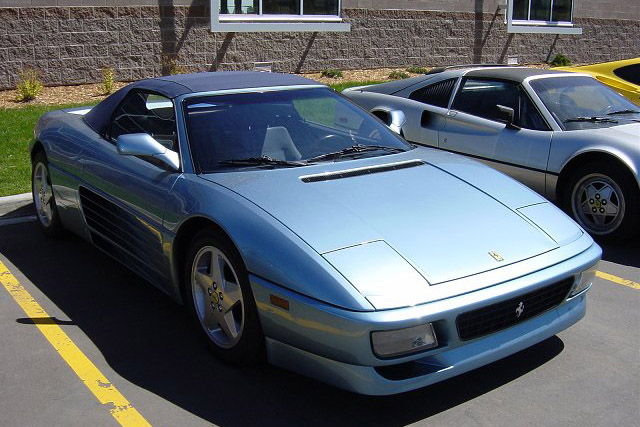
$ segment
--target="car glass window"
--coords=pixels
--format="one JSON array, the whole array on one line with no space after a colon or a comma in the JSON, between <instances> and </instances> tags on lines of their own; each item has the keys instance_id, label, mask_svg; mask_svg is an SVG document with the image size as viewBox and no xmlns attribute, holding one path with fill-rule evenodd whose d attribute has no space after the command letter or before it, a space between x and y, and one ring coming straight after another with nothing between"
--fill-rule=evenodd
<instances>
[{"instance_id":1,"label":"car glass window","mask_svg":"<svg viewBox=\"0 0 640 427\"><path fill-rule=\"evenodd\" d=\"M640 119L640 114L632 112L639 110L637 106L626 99L610 88L590 77L576 76L562 76L536 79L529 82L532 88L557 122L567 130L607 127L631 121ZM612 114L612 113L629 111L628 114Z\"/></svg>"},{"instance_id":2,"label":"car glass window","mask_svg":"<svg viewBox=\"0 0 640 427\"><path fill-rule=\"evenodd\" d=\"M371 146L382 147L379 151L369 150L361 155L374 156L412 149L407 143L380 122L374 119L366 112L328 88L309 88L292 90L243 93L193 97L185 101L184 108L189 142L195 163L201 172L225 171L234 166L230 161L267 158L301 164L310 159L355 146L362 147Z\"/></svg>"},{"instance_id":3,"label":"car glass window","mask_svg":"<svg viewBox=\"0 0 640 427\"><path fill-rule=\"evenodd\" d=\"M108 139L114 142L119 135L135 133L148 133L164 146L174 151L178 151L175 113L172 101L164 96L135 91L130 93L126 97L116 109L108 133Z\"/></svg>"},{"instance_id":4,"label":"car glass window","mask_svg":"<svg viewBox=\"0 0 640 427\"><path fill-rule=\"evenodd\" d=\"M618 68L613 71L616 76L631 83L636 85L640 85L640 63L638 64L633 64L625 66Z\"/></svg>"},{"instance_id":5,"label":"car glass window","mask_svg":"<svg viewBox=\"0 0 640 427\"><path fill-rule=\"evenodd\" d=\"M409 95L409 99L444 108L447 108L453 90L457 79L449 79L426 86L415 91Z\"/></svg>"},{"instance_id":6,"label":"car glass window","mask_svg":"<svg viewBox=\"0 0 640 427\"><path fill-rule=\"evenodd\" d=\"M547 131L551 130L533 102L522 88L520 86L520 106L516 123L520 127L533 130Z\"/></svg>"},{"instance_id":7,"label":"car glass window","mask_svg":"<svg viewBox=\"0 0 640 427\"><path fill-rule=\"evenodd\" d=\"M519 107L519 92L518 87L515 83L500 81L477 79L465 79L461 88L453 102L452 109L464 112L488 119L493 120L503 120L504 114L496 107L499 105L509 107L514 109L515 115L517 118Z\"/></svg>"}]
</instances>

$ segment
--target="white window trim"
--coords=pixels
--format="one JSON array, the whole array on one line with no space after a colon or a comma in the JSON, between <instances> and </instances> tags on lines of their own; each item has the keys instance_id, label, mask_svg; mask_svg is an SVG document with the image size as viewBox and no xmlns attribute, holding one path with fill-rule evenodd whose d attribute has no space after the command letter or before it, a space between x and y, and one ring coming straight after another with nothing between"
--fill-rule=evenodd
<instances>
[{"instance_id":1,"label":"white window trim","mask_svg":"<svg viewBox=\"0 0 640 427\"><path fill-rule=\"evenodd\" d=\"M343 22L342 16L330 15L248 15L220 14L220 0L211 0L211 32L346 32L350 31L351 27L349 23ZM341 0L338 0L338 10L341 11Z\"/></svg>"},{"instance_id":2,"label":"white window trim","mask_svg":"<svg viewBox=\"0 0 640 427\"><path fill-rule=\"evenodd\" d=\"M513 0L506 0L507 4L506 16L507 32L510 33L522 33L563 34L572 34L579 35L583 33L582 28L573 26L575 25L571 22L554 22L525 20L513 20ZM573 9L574 1L572 1L572 9ZM573 17L573 11L572 12L572 19Z\"/></svg>"}]
</instances>

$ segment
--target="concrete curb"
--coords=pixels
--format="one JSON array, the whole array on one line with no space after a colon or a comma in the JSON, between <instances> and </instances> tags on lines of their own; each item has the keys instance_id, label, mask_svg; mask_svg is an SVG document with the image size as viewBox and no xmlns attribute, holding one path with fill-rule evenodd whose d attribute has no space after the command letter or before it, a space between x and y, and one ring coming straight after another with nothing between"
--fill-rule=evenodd
<instances>
[{"instance_id":1,"label":"concrete curb","mask_svg":"<svg viewBox=\"0 0 640 427\"><path fill-rule=\"evenodd\" d=\"M22 194L14 195L10 196L0 197L0 218L4 219L9 218L13 218L25 216L30 216L34 214L33 202L31 193L24 193Z\"/></svg>"}]
</instances>

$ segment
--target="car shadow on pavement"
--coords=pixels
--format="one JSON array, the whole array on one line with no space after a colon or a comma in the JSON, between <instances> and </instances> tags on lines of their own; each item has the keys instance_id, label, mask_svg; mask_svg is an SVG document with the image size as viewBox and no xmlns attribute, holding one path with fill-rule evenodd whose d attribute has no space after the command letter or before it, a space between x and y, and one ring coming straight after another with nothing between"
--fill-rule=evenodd
<instances>
[{"instance_id":1,"label":"car shadow on pavement","mask_svg":"<svg viewBox=\"0 0 640 427\"><path fill-rule=\"evenodd\" d=\"M398 426L422 420L489 392L526 374L557 356L565 348L562 339L554 337L507 358L471 372L417 391L386 397L369 397L346 392L268 365L251 368L234 368L215 359L201 340L181 306L98 250L75 237L52 240L42 235L34 222L1 227L0 232L0 252L13 264L63 312L62 316L77 326L97 347L113 370L125 379L210 423L223 426L275 425L336 426L347 425ZM15 319L27 328L38 322ZM146 408L137 408L144 414ZM117 378L110 378L117 385Z\"/></svg>"},{"instance_id":2,"label":"car shadow on pavement","mask_svg":"<svg viewBox=\"0 0 640 427\"><path fill-rule=\"evenodd\" d=\"M640 268L640 246L635 242L627 242L618 244L608 243L598 243L601 245L603 252L603 260L618 264L621 264L626 266Z\"/></svg>"}]
</instances>

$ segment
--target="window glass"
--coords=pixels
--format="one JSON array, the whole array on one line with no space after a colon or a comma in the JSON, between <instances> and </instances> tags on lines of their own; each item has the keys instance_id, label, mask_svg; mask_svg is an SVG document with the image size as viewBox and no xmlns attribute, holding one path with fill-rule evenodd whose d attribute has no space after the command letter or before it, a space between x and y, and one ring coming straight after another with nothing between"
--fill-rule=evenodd
<instances>
[{"instance_id":1,"label":"window glass","mask_svg":"<svg viewBox=\"0 0 640 427\"><path fill-rule=\"evenodd\" d=\"M616 114L618 112L629 111L637 111L638 107L611 89L592 78L577 76L575 77L566 77L546 78L533 80L530 84L557 122L567 130L591 128L616 125L627 121L640 119L640 113ZM584 118L588 119L601 117L609 120L581 120Z\"/></svg>"},{"instance_id":2,"label":"window glass","mask_svg":"<svg viewBox=\"0 0 640 427\"><path fill-rule=\"evenodd\" d=\"M523 128L534 130L545 131L551 130L535 105L521 87L519 87L520 91L520 107L518 112L517 110L517 118L515 121L517 125Z\"/></svg>"},{"instance_id":3,"label":"window glass","mask_svg":"<svg viewBox=\"0 0 640 427\"><path fill-rule=\"evenodd\" d=\"M338 0L304 0L303 5L303 11L304 15L338 15Z\"/></svg>"},{"instance_id":4,"label":"window glass","mask_svg":"<svg viewBox=\"0 0 640 427\"><path fill-rule=\"evenodd\" d=\"M514 83L500 81L473 79L466 79L461 89L454 100L452 107L454 109L481 117L492 120L501 120L504 116L497 107L497 104L512 108L517 112L519 108L518 101L519 95L518 86Z\"/></svg>"},{"instance_id":5,"label":"window glass","mask_svg":"<svg viewBox=\"0 0 640 427\"><path fill-rule=\"evenodd\" d=\"M572 0L554 0L553 3L552 13L551 20L554 21L571 21Z\"/></svg>"},{"instance_id":6,"label":"window glass","mask_svg":"<svg viewBox=\"0 0 640 427\"><path fill-rule=\"evenodd\" d=\"M185 101L185 113L189 141L195 163L202 172L210 172L242 166L226 164L224 161L257 158L267 156L273 159L302 162L314 157L357 145L373 145L405 150L412 148L408 144L384 125L372 118L369 114L329 89L310 88L306 89L194 97ZM374 151L361 154L371 156L389 154L389 151Z\"/></svg>"},{"instance_id":7,"label":"window glass","mask_svg":"<svg viewBox=\"0 0 640 427\"><path fill-rule=\"evenodd\" d=\"M259 0L220 0L220 14L257 14L259 11Z\"/></svg>"},{"instance_id":8,"label":"window glass","mask_svg":"<svg viewBox=\"0 0 640 427\"><path fill-rule=\"evenodd\" d=\"M640 85L640 63L638 64L633 64L618 68L613 71L616 76L633 84Z\"/></svg>"},{"instance_id":9,"label":"window glass","mask_svg":"<svg viewBox=\"0 0 640 427\"><path fill-rule=\"evenodd\" d=\"M264 15L339 15L339 0L220 0L220 14L260 14L260 9Z\"/></svg>"},{"instance_id":10,"label":"window glass","mask_svg":"<svg viewBox=\"0 0 640 427\"><path fill-rule=\"evenodd\" d=\"M513 0L513 18L511 19L518 20L527 20L529 11L529 0Z\"/></svg>"},{"instance_id":11,"label":"window glass","mask_svg":"<svg viewBox=\"0 0 640 427\"><path fill-rule=\"evenodd\" d=\"M550 22L571 22L572 18L572 4L573 0L512 0L512 20L526 20Z\"/></svg>"},{"instance_id":12,"label":"window glass","mask_svg":"<svg viewBox=\"0 0 640 427\"><path fill-rule=\"evenodd\" d=\"M549 21L550 19L551 4L551 0L531 0L530 20Z\"/></svg>"},{"instance_id":13,"label":"window glass","mask_svg":"<svg viewBox=\"0 0 640 427\"><path fill-rule=\"evenodd\" d=\"M170 99L157 95L134 91L129 93L116 109L108 133L108 139L114 142L119 135L135 133L146 133L152 136L159 142L171 150L178 151L175 115L173 104Z\"/></svg>"},{"instance_id":14,"label":"window glass","mask_svg":"<svg viewBox=\"0 0 640 427\"><path fill-rule=\"evenodd\" d=\"M447 108L454 87L457 79L449 79L426 86L413 92L409 95L409 99L444 108Z\"/></svg>"}]
</instances>

